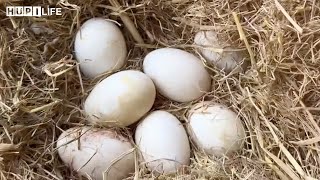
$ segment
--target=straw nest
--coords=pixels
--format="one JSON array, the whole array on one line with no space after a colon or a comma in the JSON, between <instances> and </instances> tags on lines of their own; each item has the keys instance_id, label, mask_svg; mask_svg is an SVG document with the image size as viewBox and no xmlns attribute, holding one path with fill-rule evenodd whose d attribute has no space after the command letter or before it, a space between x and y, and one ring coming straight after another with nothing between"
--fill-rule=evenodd
<instances>
[{"instance_id":1,"label":"straw nest","mask_svg":"<svg viewBox=\"0 0 320 180\"><path fill-rule=\"evenodd\" d=\"M213 79L212 91L205 96L206 99L225 104L238 112L246 127L247 135L245 149L232 157L219 159L205 156L193 147L192 164L188 170L175 176L159 176L160 179L320 179L320 94L319 90L320 78L320 7L320 1L312 0L299 1L261 0L139 0L119 1L119 5L105 1L77 0L45 1L32 1L32 5L50 5L64 8L62 16L11 18L4 16L5 6L12 5L24 5L19 1L10 2L2 0L0 18L0 134L0 179L79 179L76 173L68 170L58 157L54 144L62 130L72 127L86 124L82 110L82 103L94 85L108 74L91 81L82 78L73 54L73 41L75 33L84 21L93 17L102 17L116 21L120 24L126 38L129 51L127 69L141 69L141 63L146 54L154 49L162 47L173 47L180 48L199 55L193 44L194 34L199 30L215 30L238 49L247 49L250 55L251 67L244 74L227 76L212 67L208 67ZM159 97L154 108L168 110L184 121L186 111L192 103L180 104ZM137 28L142 40L132 35L124 25L121 17L128 16ZM142 179L154 178L142 166L131 178ZM34 32L33 26L41 26L41 33Z\"/></svg>"}]
</instances>

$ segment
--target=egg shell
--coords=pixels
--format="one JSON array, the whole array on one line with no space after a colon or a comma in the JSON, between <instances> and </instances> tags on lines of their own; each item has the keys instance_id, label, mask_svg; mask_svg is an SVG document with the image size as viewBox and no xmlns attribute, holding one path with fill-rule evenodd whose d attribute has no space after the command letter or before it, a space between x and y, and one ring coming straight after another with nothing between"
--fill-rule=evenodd
<instances>
[{"instance_id":1,"label":"egg shell","mask_svg":"<svg viewBox=\"0 0 320 180\"><path fill-rule=\"evenodd\" d=\"M152 81L148 76L141 72L136 70L126 70L114 74L108 77L96 85L87 98L84 104L84 109L87 115L88 115L88 119L91 123L104 125L107 126L118 126L120 127L125 126L129 126L137 121L151 109L155 100L156 94L156 90L154 85Z\"/></svg>"},{"instance_id":2,"label":"egg shell","mask_svg":"<svg viewBox=\"0 0 320 180\"><path fill-rule=\"evenodd\" d=\"M92 178L94 180L103 180L103 173L107 170L106 176L108 180L121 180L131 175L135 169L135 157L133 151L134 146L130 143L129 139L112 130L105 130L86 127L75 127L65 131L60 135L56 144L60 158L67 165L75 171L76 171L81 175Z\"/></svg>"},{"instance_id":3,"label":"egg shell","mask_svg":"<svg viewBox=\"0 0 320 180\"><path fill-rule=\"evenodd\" d=\"M245 53L241 51L234 51L236 50L225 46L230 46L228 43L219 41L217 33L213 31L199 31L195 36L194 41L195 45L203 46L199 48L201 54L209 63L213 65L218 69L223 71L226 73L230 73L231 71L239 73L239 72L243 72L246 68L248 64L246 60L245 61L246 58ZM216 48L223 49L224 51L220 53L209 49L210 47L212 48Z\"/></svg>"},{"instance_id":4,"label":"egg shell","mask_svg":"<svg viewBox=\"0 0 320 180\"><path fill-rule=\"evenodd\" d=\"M187 102L195 100L199 98L203 95L210 90L211 84L211 79L209 74L206 70L201 61L201 60L192 54L182 50L173 48L161 48L163 49L158 49L151 52L145 57L143 64L143 70L153 81L159 93L172 100L179 102Z\"/></svg>"},{"instance_id":5,"label":"egg shell","mask_svg":"<svg viewBox=\"0 0 320 180\"><path fill-rule=\"evenodd\" d=\"M189 111L188 120L188 132L193 142L208 155L212 155L220 157L224 155L229 155L241 149L245 138L245 130L243 125L237 114L224 105L207 101L198 103Z\"/></svg>"},{"instance_id":6,"label":"egg shell","mask_svg":"<svg viewBox=\"0 0 320 180\"><path fill-rule=\"evenodd\" d=\"M125 39L122 33L116 24L110 21L106 20L102 18L93 18L88 20L83 24L79 30L76 35L74 44L75 56L77 60L80 64L80 69L84 76L90 78L94 78L102 74L110 71L114 71L119 69L126 63L127 49Z\"/></svg>"},{"instance_id":7,"label":"egg shell","mask_svg":"<svg viewBox=\"0 0 320 180\"><path fill-rule=\"evenodd\" d=\"M138 126L135 132L135 141L142 155L142 162L145 163L148 169L156 173L165 173L163 174L173 173L179 170L184 166L189 165L190 161L190 147L187 134L183 126L177 118L173 115L165 111L158 110L150 113Z\"/></svg>"}]
</instances>

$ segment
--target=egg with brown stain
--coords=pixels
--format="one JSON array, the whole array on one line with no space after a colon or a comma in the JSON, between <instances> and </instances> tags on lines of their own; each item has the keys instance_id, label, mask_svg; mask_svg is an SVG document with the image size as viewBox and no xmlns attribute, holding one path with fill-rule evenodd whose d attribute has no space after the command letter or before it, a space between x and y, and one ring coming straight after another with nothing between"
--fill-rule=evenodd
<instances>
[{"instance_id":1,"label":"egg with brown stain","mask_svg":"<svg viewBox=\"0 0 320 180\"><path fill-rule=\"evenodd\" d=\"M87 98L84 104L84 110L88 117L88 120L92 123L115 127L113 126L121 127L128 126L136 122L149 111L152 107L154 103L156 95L156 90L152 80L148 76L141 72L136 70L126 70L114 74L108 77L96 85Z\"/></svg>"},{"instance_id":2,"label":"egg with brown stain","mask_svg":"<svg viewBox=\"0 0 320 180\"><path fill-rule=\"evenodd\" d=\"M71 128L63 132L59 137L56 144L59 156L64 163L79 174L88 178L88 179L103 180L103 176L109 180L121 180L131 175L134 173L135 167L135 158L132 144L128 138L113 130L92 128L88 126L83 127L77 127Z\"/></svg>"}]
</instances>

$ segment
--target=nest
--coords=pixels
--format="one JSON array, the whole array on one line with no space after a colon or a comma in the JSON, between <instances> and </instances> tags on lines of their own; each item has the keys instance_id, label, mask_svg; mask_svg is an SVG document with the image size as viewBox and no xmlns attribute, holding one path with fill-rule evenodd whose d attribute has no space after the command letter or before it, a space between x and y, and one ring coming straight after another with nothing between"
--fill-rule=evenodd
<instances>
[{"instance_id":1,"label":"nest","mask_svg":"<svg viewBox=\"0 0 320 180\"><path fill-rule=\"evenodd\" d=\"M213 80L212 91L205 95L205 99L227 105L239 114L248 131L244 150L231 157L217 158L208 157L193 147L192 163L187 171L173 176L159 176L160 179L320 179L320 94L319 90L320 78L320 40L320 1L251 0L121 0L118 4L113 1L65 0L31 1L27 4L21 1L1 1L0 2L0 120L0 179L81 179L78 175L65 166L58 157L55 147L55 142L62 131L71 127L86 125L82 109L82 103L94 85L109 74L93 80L83 79L73 55L73 45L74 35L84 21L93 17L102 17L113 20L119 23L127 41L129 61L125 69L141 69L142 60L148 52L160 47L173 47L182 49L199 55L193 44L193 37L198 30L213 30L224 36L227 42L240 49L245 49L250 53L251 67L244 73L228 76L208 66ZM63 7L63 16L29 17L5 17L5 5L33 5ZM186 112L193 103L179 104L159 97L153 109L166 109L183 120ZM143 179L156 178L141 167L130 179L138 178ZM122 23L129 18L138 31L135 35ZM38 32L33 28L38 26Z\"/></svg>"}]
</instances>

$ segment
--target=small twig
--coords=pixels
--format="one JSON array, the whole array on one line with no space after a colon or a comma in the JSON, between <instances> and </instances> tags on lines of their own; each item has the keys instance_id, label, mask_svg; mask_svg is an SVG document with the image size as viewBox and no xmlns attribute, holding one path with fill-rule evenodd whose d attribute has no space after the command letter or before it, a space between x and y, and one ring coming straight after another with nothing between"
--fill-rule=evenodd
<instances>
[{"instance_id":1,"label":"small twig","mask_svg":"<svg viewBox=\"0 0 320 180\"><path fill-rule=\"evenodd\" d=\"M76 67L77 67L77 72L79 79L81 89L82 95L85 95L85 92L83 84L82 77L80 69L80 65L78 63Z\"/></svg>"},{"instance_id":2,"label":"small twig","mask_svg":"<svg viewBox=\"0 0 320 180\"><path fill-rule=\"evenodd\" d=\"M133 37L136 42L140 44L144 44L143 38L141 36L138 31L133 22L128 15L127 15L123 13L119 12L119 15L125 26L129 31ZM113 7L120 9L121 7L121 6L117 0L109 0L109 1ZM110 6L105 6L107 8L111 9L110 8ZM100 7L105 7L104 6L102 6L100 4Z\"/></svg>"},{"instance_id":3,"label":"small twig","mask_svg":"<svg viewBox=\"0 0 320 180\"><path fill-rule=\"evenodd\" d=\"M45 109L53 106L61 102L61 100L57 100L55 101L40 107L35 108L30 110L29 113L33 113L38 112Z\"/></svg>"},{"instance_id":4,"label":"small twig","mask_svg":"<svg viewBox=\"0 0 320 180\"><path fill-rule=\"evenodd\" d=\"M0 4L6 3L10 3L24 1L22 0L0 0Z\"/></svg>"},{"instance_id":5,"label":"small twig","mask_svg":"<svg viewBox=\"0 0 320 180\"><path fill-rule=\"evenodd\" d=\"M214 30L215 31L224 30L225 28L226 27L215 25L216 26L206 25L201 25L193 22L184 18L178 17L173 17L172 19L176 21L192 27L198 28L198 29L206 31ZM233 27L233 25L228 25L228 27Z\"/></svg>"},{"instance_id":6,"label":"small twig","mask_svg":"<svg viewBox=\"0 0 320 180\"><path fill-rule=\"evenodd\" d=\"M93 155L92 153L92 155L81 167L76 170L77 172L86 166L98 152L97 148L94 153Z\"/></svg>"},{"instance_id":7,"label":"small twig","mask_svg":"<svg viewBox=\"0 0 320 180\"><path fill-rule=\"evenodd\" d=\"M289 179L278 167L274 166L271 160L266 156L265 155L265 160L272 170L273 170L277 173L281 180L289 180Z\"/></svg>"},{"instance_id":8,"label":"small twig","mask_svg":"<svg viewBox=\"0 0 320 180\"><path fill-rule=\"evenodd\" d=\"M318 143L320 142L320 136L318 136L316 137L304 140L298 141L290 141L290 143L296 144L301 146L305 146L313 144Z\"/></svg>"},{"instance_id":9,"label":"small twig","mask_svg":"<svg viewBox=\"0 0 320 180\"><path fill-rule=\"evenodd\" d=\"M302 101L299 99L299 102L302 107L304 108L306 109L304 109L306 113L308 118L313 126L317 132L318 133L313 135L316 137L320 135L320 128L318 124L315 120L313 116ZM293 92L296 98L298 98L299 97L296 92Z\"/></svg>"},{"instance_id":10,"label":"small twig","mask_svg":"<svg viewBox=\"0 0 320 180\"><path fill-rule=\"evenodd\" d=\"M139 170L138 155L138 151L136 150L134 151L135 163L135 171L134 180L138 180L139 178Z\"/></svg>"},{"instance_id":11,"label":"small twig","mask_svg":"<svg viewBox=\"0 0 320 180\"><path fill-rule=\"evenodd\" d=\"M234 18L235 22L237 26L238 31L240 36L240 39L243 40L248 51L250 56L251 62L252 67L257 68L256 62L254 58L254 56L248 41L246 37L242 27L240 23L240 21L237 14L234 12L232 12L232 14Z\"/></svg>"},{"instance_id":12,"label":"small twig","mask_svg":"<svg viewBox=\"0 0 320 180\"><path fill-rule=\"evenodd\" d=\"M285 163L280 159L276 156L264 148L262 148L267 155L280 167L281 167L284 172L293 180L300 180L300 179L290 166Z\"/></svg>"},{"instance_id":13,"label":"small twig","mask_svg":"<svg viewBox=\"0 0 320 180\"><path fill-rule=\"evenodd\" d=\"M301 35L303 31L303 30L290 16L280 3L279 4L278 0L275 0L275 4L276 6L284 15L294 27Z\"/></svg>"},{"instance_id":14,"label":"small twig","mask_svg":"<svg viewBox=\"0 0 320 180\"><path fill-rule=\"evenodd\" d=\"M108 174L113 166L118 162L124 158L126 156L132 153L135 153L135 148L133 148L129 150L122 154L117 158L112 161L110 166L103 172L103 180L107 180L108 178Z\"/></svg>"},{"instance_id":15,"label":"small twig","mask_svg":"<svg viewBox=\"0 0 320 180\"><path fill-rule=\"evenodd\" d=\"M12 108L11 108L3 102L1 101L0 100L0 105L4 106L7 110L12 111Z\"/></svg>"},{"instance_id":16,"label":"small twig","mask_svg":"<svg viewBox=\"0 0 320 180\"><path fill-rule=\"evenodd\" d=\"M42 53L44 54L42 55L46 55L49 51L49 47L51 46L53 46L59 41L59 37L58 37L54 39L50 42L48 42L44 45L44 49Z\"/></svg>"},{"instance_id":17,"label":"small twig","mask_svg":"<svg viewBox=\"0 0 320 180\"><path fill-rule=\"evenodd\" d=\"M289 109L292 111L304 110L313 111L320 111L320 107L294 107Z\"/></svg>"},{"instance_id":18,"label":"small twig","mask_svg":"<svg viewBox=\"0 0 320 180\"><path fill-rule=\"evenodd\" d=\"M99 4L99 5L96 6L99 7L107 9L114 11L118 11L118 8L111 6Z\"/></svg>"},{"instance_id":19,"label":"small twig","mask_svg":"<svg viewBox=\"0 0 320 180\"><path fill-rule=\"evenodd\" d=\"M17 24L12 16L9 16L9 18L11 22L14 29L17 29L18 25Z\"/></svg>"},{"instance_id":20,"label":"small twig","mask_svg":"<svg viewBox=\"0 0 320 180\"><path fill-rule=\"evenodd\" d=\"M0 154L2 153L9 152L18 151L19 147L19 143L18 145L13 144L1 143L0 144Z\"/></svg>"}]
</instances>

